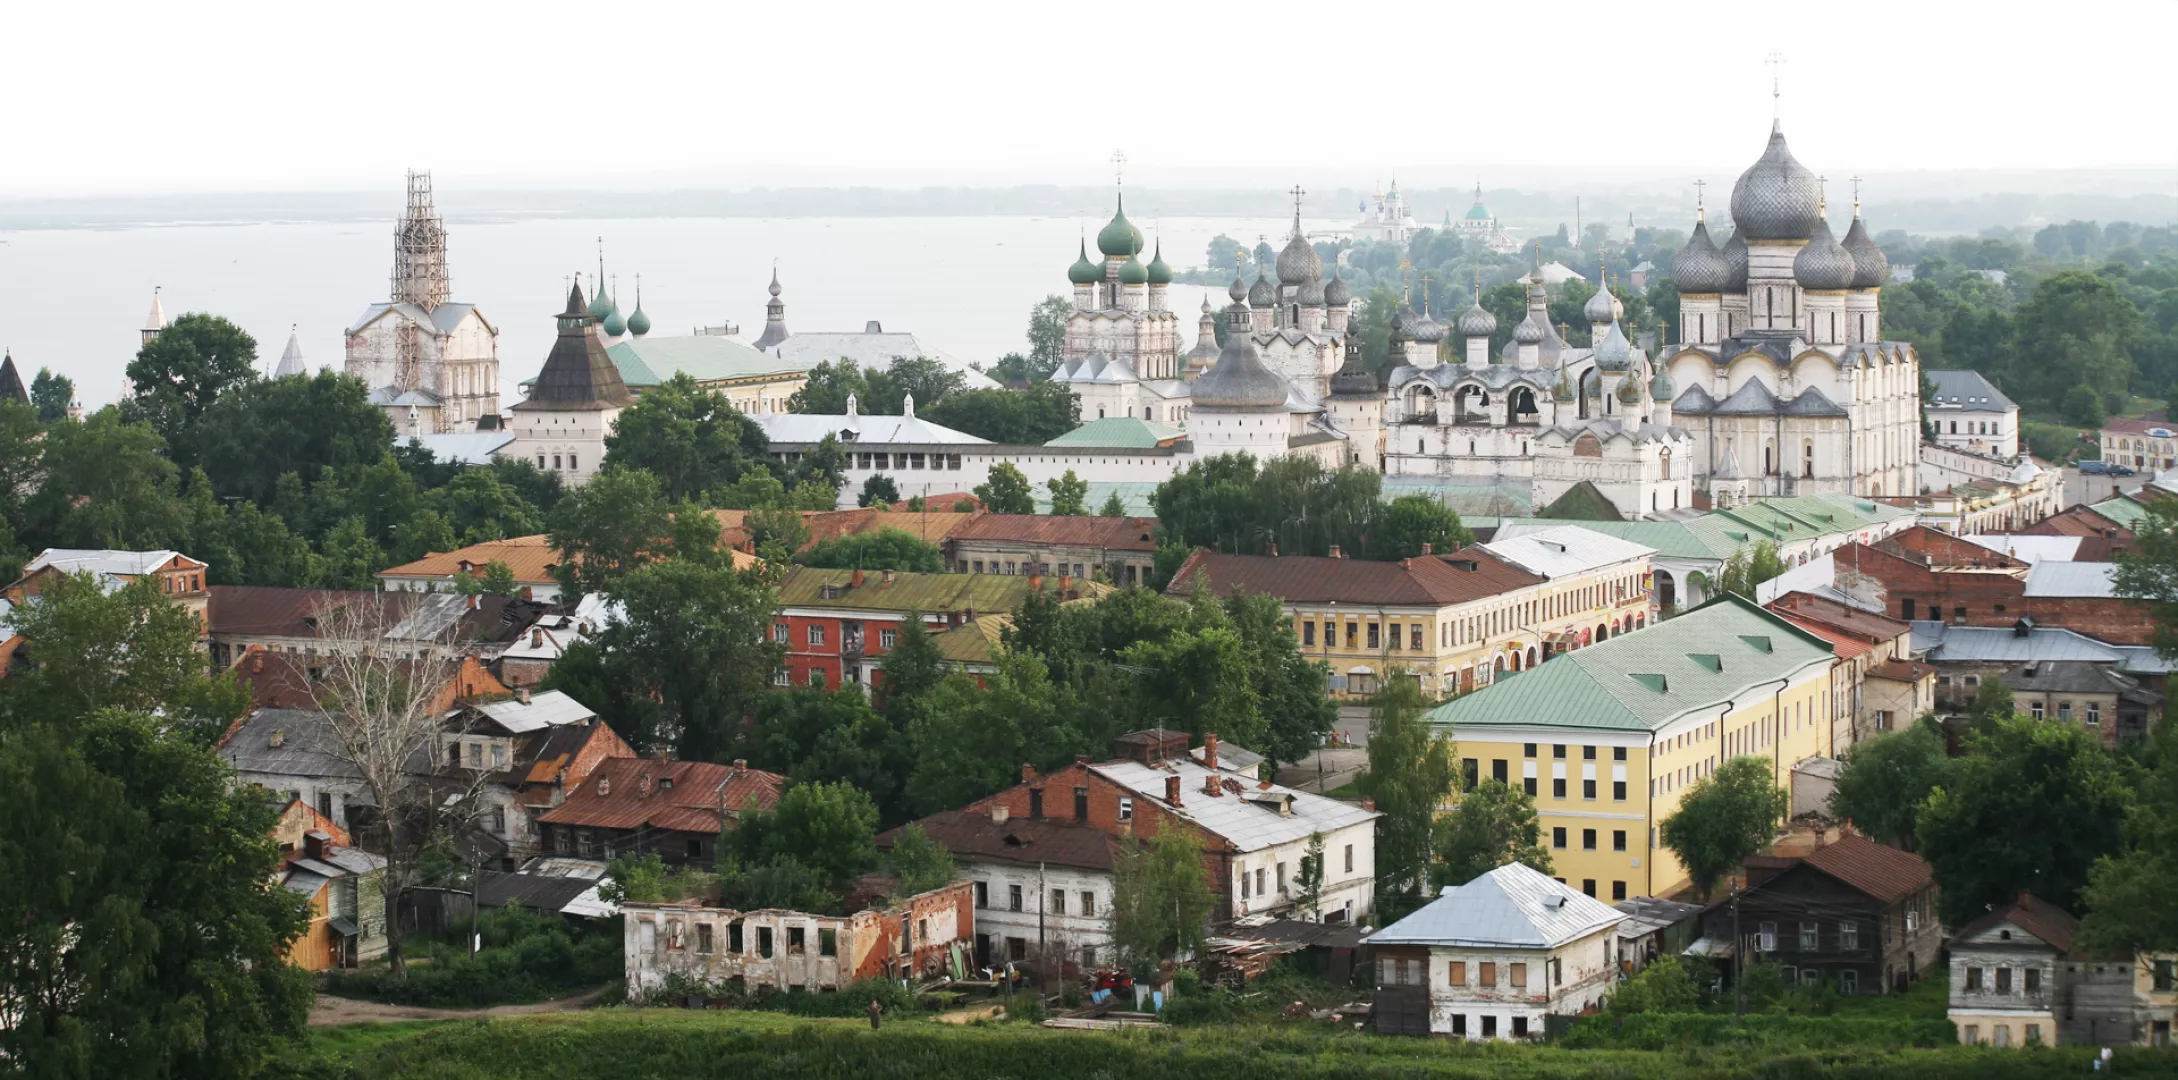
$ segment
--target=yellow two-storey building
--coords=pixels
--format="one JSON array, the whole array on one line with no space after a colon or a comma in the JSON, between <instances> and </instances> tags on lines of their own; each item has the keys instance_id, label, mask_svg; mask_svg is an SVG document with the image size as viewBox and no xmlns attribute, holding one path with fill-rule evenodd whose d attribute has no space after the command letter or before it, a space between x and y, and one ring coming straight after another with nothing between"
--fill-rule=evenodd
<instances>
[{"instance_id":1,"label":"yellow two-storey building","mask_svg":"<svg viewBox=\"0 0 2178 1080\"><path fill-rule=\"evenodd\" d=\"M1794 763L1834 753L1829 708L1833 652L1828 642L1747 601L1729 595L1668 621L1563 656L1434 709L1429 718L1439 730L1457 740L1466 785L1492 777L1532 794L1557 878L1601 899L1672 895L1689 883L1682 865L1660 842L1660 823L1674 812L1688 789L1732 757L1753 756L1767 760L1780 789L1788 789Z\"/></svg>"},{"instance_id":2,"label":"yellow two-storey building","mask_svg":"<svg viewBox=\"0 0 2178 1080\"><path fill-rule=\"evenodd\" d=\"M1499 675L1533 668L1552 654L1594 643L1647 624L1655 615L1648 592L1652 549L1568 525L1509 545L1503 552L1494 543L1396 561L1369 561L1338 557L1240 556L1197 550L1174 576L1169 592L1185 596L1201 578L1217 596L1239 591L1279 597L1292 618L1302 653L1330 668L1332 697L1350 700L1370 698L1395 669L1417 679L1425 695L1459 694L1492 684Z\"/></svg>"}]
</instances>

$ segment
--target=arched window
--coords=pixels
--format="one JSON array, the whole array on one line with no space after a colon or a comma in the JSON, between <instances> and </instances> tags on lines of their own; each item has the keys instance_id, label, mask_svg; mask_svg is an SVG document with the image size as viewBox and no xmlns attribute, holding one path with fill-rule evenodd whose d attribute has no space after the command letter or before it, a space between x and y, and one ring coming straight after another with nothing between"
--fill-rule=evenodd
<instances>
[{"instance_id":1,"label":"arched window","mask_svg":"<svg viewBox=\"0 0 2178 1080\"><path fill-rule=\"evenodd\" d=\"M1671 480L1671 469L1672 457L1670 449L1665 449L1660 452L1660 479Z\"/></svg>"}]
</instances>

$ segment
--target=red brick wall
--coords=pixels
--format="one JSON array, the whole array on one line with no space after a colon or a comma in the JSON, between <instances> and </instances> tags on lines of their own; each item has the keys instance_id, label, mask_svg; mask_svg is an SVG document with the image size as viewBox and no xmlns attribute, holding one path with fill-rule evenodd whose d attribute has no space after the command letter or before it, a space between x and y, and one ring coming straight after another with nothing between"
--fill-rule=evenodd
<instances>
[{"instance_id":1,"label":"red brick wall","mask_svg":"<svg viewBox=\"0 0 2178 1080\"><path fill-rule=\"evenodd\" d=\"M1981 551L1981 570L1935 569L1891 548L1890 541L1873 548L1851 543L1833 553L1839 587L1851 592L1855 574L1878 584L1885 614L1898 619L1938 619L1954 625L2008 627L2030 614L2041 626L2068 629L2115 644L2148 644L2154 629L2147 609L2135 602L2113 598L2026 598L2022 563L1926 529L1916 529L1894 538L1914 542L1899 545L1900 551L1937 557L1936 567L1972 567L1972 552Z\"/></svg>"}]
</instances>

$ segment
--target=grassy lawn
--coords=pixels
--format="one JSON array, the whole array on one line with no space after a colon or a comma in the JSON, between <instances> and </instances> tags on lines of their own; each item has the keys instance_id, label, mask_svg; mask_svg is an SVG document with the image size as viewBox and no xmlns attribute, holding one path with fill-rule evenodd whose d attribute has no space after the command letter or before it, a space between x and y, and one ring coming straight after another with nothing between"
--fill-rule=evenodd
<instances>
[{"instance_id":1,"label":"grassy lawn","mask_svg":"<svg viewBox=\"0 0 2178 1080\"><path fill-rule=\"evenodd\" d=\"M1156 1029L1101 1033L1047 1030L1022 1024L950 1026L922 1017L891 1022L874 1034L861 1019L823 1020L760 1012L607 1008L590 1012L325 1031L315 1034L310 1052L269 1072L283 1080L576 1080L842 1077L1133 1077L1220 1074L1302 1078L1383 1078L1490 1077L1506 1080L1725 1080L1913 1077L1917 1080L1998 1080L2083 1075L2089 1069L2090 1048L2000 1051L1989 1048L1896 1049L1856 1047L1811 1050L1689 1045L1660 1051L1584 1050L1509 1044L1481 1045L1336 1032L1314 1024L1239 1024L1213 1029ZM2119 1073L2172 1075L2178 1054L2120 1050Z\"/></svg>"},{"instance_id":2,"label":"grassy lawn","mask_svg":"<svg viewBox=\"0 0 2178 1080\"><path fill-rule=\"evenodd\" d=\"M1838 997L1832 1015L1839 1017L1906 1020L1942 1020L1948 1015L1948 983L1946 969L1938 968L1930 971L1909 987L1908 993L1891 995Z\"/></svg>"}]
</instances>

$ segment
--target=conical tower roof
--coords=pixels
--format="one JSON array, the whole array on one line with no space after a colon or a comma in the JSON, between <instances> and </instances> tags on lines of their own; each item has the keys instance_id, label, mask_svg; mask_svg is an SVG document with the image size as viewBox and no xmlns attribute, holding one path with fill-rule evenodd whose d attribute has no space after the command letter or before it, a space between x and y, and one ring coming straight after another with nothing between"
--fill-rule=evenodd
<instances>
[{"instance_id":1,"label":"conical tower roof","mask_svg":"<svg viewBox=\"0 0 2178 1080\"><path fill-rule=\"evenodd\" d=\"M274 373L275 378L306 375L307 369L299 339L299 329L291 325L291 334Z\"/></svg>"},{"instance_id":2,"label":"conical tower roof","mask_svg":"<svg viewBox=\"0 0 2178 1080\"><path fill-rule=\"evenodd\" d=\"M28 405L31 400L10 351L0 357L0 398Z\"/></svg>"},{"instance_id":3,"label":"conical tower roof","mask_svg":"<svg viewBox=\"0 0 2178 1080\"><path fill-rule=\"evenodd\" d=\"M633 399L595 330L596 319L587 311L579 282L571 288L566 309L558 316L559 333L528 398L512 407L516 410L596 411L630 405Z\"/></svg>"}]
</instances>

